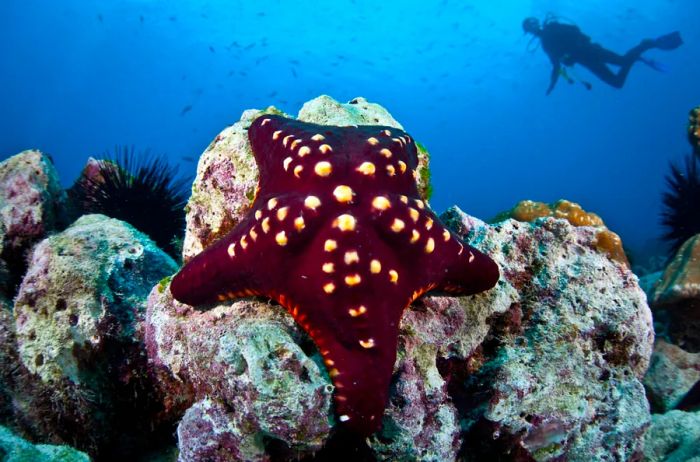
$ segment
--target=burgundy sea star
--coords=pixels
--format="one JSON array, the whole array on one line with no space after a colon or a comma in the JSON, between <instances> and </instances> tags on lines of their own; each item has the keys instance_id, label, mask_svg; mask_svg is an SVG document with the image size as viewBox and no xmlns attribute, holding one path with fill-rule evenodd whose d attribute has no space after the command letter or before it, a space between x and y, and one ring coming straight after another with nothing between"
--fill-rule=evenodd
<instances>
[{"instance_id":1,"label":"burgundy sea star","mask_svg":"<svg viewBox=\"0 0 700 462\"><path fill-rule=\"evenodd\" d=\"M466 244L448 230L419 197L416 185L417 150L412 138L401 130L382 126L337 127L312 124L273 115L257 117L249 129L249 137L260 172L258 192L248 215L225 237L192 259L171 281L171 291L175 299L194 306L243 296L260 295L279 301L310 336L320 351L334 386L337 418L359 434L367 435L379 429L396 356L399 321L406 306L432 288L456 294L473 294L493 287L499 278L499 268L490 258Z\"/></svg>"}]
</instances>

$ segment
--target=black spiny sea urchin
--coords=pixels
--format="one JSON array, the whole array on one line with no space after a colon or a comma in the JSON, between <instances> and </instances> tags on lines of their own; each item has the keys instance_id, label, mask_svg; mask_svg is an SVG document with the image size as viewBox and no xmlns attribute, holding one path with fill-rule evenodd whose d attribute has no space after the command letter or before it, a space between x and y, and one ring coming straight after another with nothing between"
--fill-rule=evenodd
<instances>
[{"instance_id":1,"label":"black spiny sea urchin","mask_svg":"<svg viewBox=\"0 0 700 462\"><path fill-rule=\"evenodd\" d=\"M671 244L672 255L676 252L685 241L696 234L700 233L700 177L698 173L699 158L695 155L691 154L685 158L685 171L682 171L680 166L671 163L671 173L666 178L668 189L662 196L664 207L662 214L662 224L667 229L662 238Z\"/></svg>"},{"instance_id":2,"label":"black spiny sea urchin","mask_svg":"<svg viewBox=\"0 0 700 462\"><path fill-rule=\"evenodd\" d=\"M134 147L115 147L114 155L107 153L104 159L95 161L91 169L87 168L69 191L78 214L99 213L128 222L136 228L150 236L160 248L177 258L179 251L176 241L184 232L185 219L184 206L188 196L187 179L177 177L178 169L168 164L162 156L153 156L147 152L136 154Z\"/></svg>"}]
</instances>

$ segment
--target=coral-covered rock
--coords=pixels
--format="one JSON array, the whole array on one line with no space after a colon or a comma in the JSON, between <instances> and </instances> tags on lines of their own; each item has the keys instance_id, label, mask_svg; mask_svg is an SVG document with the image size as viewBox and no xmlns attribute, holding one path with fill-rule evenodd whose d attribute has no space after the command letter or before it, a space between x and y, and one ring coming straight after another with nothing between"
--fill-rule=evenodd
<instances>
[{"instance_id":1,"label":"coral-covered rock","mask_svg":"<svg viewBox=\"0 0 700 462\"><path fill-rule=\"evenodd\" d=\"M640 440L651 419L641 380L649 362L653 344L651 317L644 295L624 259L610 257L606 249L612 241L601 238L602 222L581 221L589 215L567 202L563 219L547 216L525 223L514 220L488 225L454 208L441 218L470 244L498 260L503 275L496 289L471 297L425 296L408 308L402 320L393 381L381 431L369 438L365 448L380 460L484 460L489 457L504 460L550 460L616 457L623 461L640 455ZM190 384L198 400L179 427L181 455L186 460L229 460L214 453L216 447L197 435L198 428L214 431L217 443L231 448L234 453L261 460L272 457L267 442L276 441L301 457L326 444L333 422L332 387L313 344L281 307L251 299L227 302L202 312L173 301L166 285L155 289L149 298L146 335L149 357L170 381ZM252 160L244 129L257 113L246 113L240 127L225 129L200 160L199 176L193 188L200 202L190 201L185 256L193 256L229 229L222 222L236 223L252 202L256 173L238 177L230 157ZM306 104L299 116L310 122L348 124L372 123L373 114L381 115L375 123L393 125L389 116L360 98L345 106L325 96ZM339 458L348 454L331 440L323 450L324 456ZM227 140L232 144L219 154L222 164L210 163L212 147ZM232 203L214 202L207 197L214 187ZM216 185L207 179L217 177Z\"/></svg>"},{"instance_id":2,"label":"coral-covered rock","mask_svg":"<svg viewBox=\"0 0 700 462\"><path fill-rule=\"evenodd\" d=\"M668 324L662 328L673 343L690 352L700 352L700 235L696 235L685 242L668 265L660 279L656 284L650 298L650 304L659 318L666 320Z\"/></svg>"},{"instance_id":3,"label":"coral-covered rock","mask_svg":"<svg viewBox=\"0 0 700 462\"><path fill-rule=\"evenodd\" d=\"M235 410L230 412L224 404L205 398L192 406L185 414L178 427L178 440L181 446L178 462L206 462L210 461L227 462L248 461L252 462L269 460L265 452L263 435L254 428L247 425Z\"/></svg>"},{"instance_id":4,"label":"coral-covered rock","mask_svg":"<svg viewBox=\"0 0 700 462\"><path fill-rule=\"evenodd\" d=\"M641 381L650 357L653 339L650 311L636 278L625 266L610 260L596 250L597 230L591 227L574 227L565 220L542 218L531 224L511 220L472 230L469 236L471 243L497 260L502 270L501 287L511 285L519 294L504 314L493 319L491 337L481 344L478 357L460 366L457 357L449 358L452 364L448 370L458 381L449 383L455 403L464 400L461 411L466 423L464 453L473 458L499 456L504 460L584 460L614 454L624 461L640 451L639 441L649 423L649 411Z\"/></svg>"},{"instance_id":5,"label":"coral-covered rock","mask_svg":"<svg viewBox=\"0 0 700 462\"><path fill-rule=\"evenodd\" d=\"M0 416L5 416L0 419L0 423L5 423L7 418L12 414L12 406L11 387L13 383L13 372L17 362L14 319L12 312L12 306L9 301L0 296Z\"/></svg>"},{"instance_id":6,"label":"coral-covered rock","mask_svg":"<svg viewBox=\"0 0 700 462\"><path fill-rule=\"evenodd\" d=\"M60 185L57 173L50 159L38 150L26 150L0 163L0 247L0 293L4 291L8 296L11 288L24 271L24 253L32 245L60 224L61 211L65 204L66 196ZM14 274L16 278L10 279L10 273Z\"/></svg>"},{"instance_id":7,"label":"coral-covered rock","mask_svg":"<svg viewBox=\"0 0 700 462\"><path fill-rule=\"evenodd\" d=\"M656 414L652 416L652 424L644 439L644 462L700 462L700 412L685 412L676 410L663 414Z\"/></svg>"},{"instance_id":8,"label":"coral-covered rock","mask_svg":"<svg viewBox=\"0 0 700 462\"><path fill-rule=\"evenodd\" d=\"M222 305L205 312L200 312L173 300L167 288L155 287L149 298L146 337L149 355L158 367L168 369L173 380L190 382L198 398L210 397L231 410L234 414L211 410L219 419L235 414L235 418L227 423L216 424L220 431L235 433L221 438L231 438L246 446L261 443L263 436L280 441L299 452L318 450L330 432L332 386L321 366L307 355L303 348L309 348L309 342L284 310L261 301L243 300L227 305ZM185 441L179 440L182 453L199 454L199 449L187 447L189 441L199 447L203 442L193 442L190 429L205 413L201 403L180 426L179 434L189 436ZM251 451L265 452L261 446ZM189 460L211 460L194 458Z\"/></svg>"},{"instance_id":9,"label":"coral-covered rock","mask_svg":"<svg viewBox=\"0 0 700 462\"><path fill-rule=\"evenodd\" d=\"M596 239L594 243L595 248L604 253L614 260L629 266L629 262L623 248L621 238L606 227L603 221L597 214L583 210L579 204L565 200L560 200L551 204L527 200L520 202L510 210L498 215L493 221L500 221L510 217L519 221L530 222L543 217L553 217L565 219L575 226L588 226L597 228Z\"/></svg>"},{"instance_id":10,"label":"coral-covered rock","mask_svg":"<svg viewBox=\"0 0 700 462\"><path fill-rule=\"evenodd\" d=\"M689 353L677 346L659 339L656 343L648 371L644 378L644 382L653 412L666 412L676 407L696 382L700 381L700 353Z\"/></svg>"},{"instance_id":11,"label":"coral-covered rock","mask_svg":"<svg viewBox=\"0 0 700 462\"><path fill-rule=\"evenodd\" d=\"M231 230L248 211L255 197L258 177L258 171L249 142L247 130L253 120L263 114L279 114L290 117L273 107L262 110L248 110L243 113L240 120L219 133L200 157L190 199L186 208L186 232L183 247L183 260L188 260ZM358 124L385 125L402 128L385 109L359 97L346 104L342 104L327 96L322 96L306 103L299 113L298 119L306 122L319 123L332 123L343 126ZM426 197L428 190L428 152L421 146L417 144L419 161L419 191Z\"/></svg>"},{"instance_id":12,"label":"coral-covered rock","mask_svg":"<svg viewBox=\"0 0 700 462\"><path fill-rule=\"evenodd\" d=\"M147 295L158 280L176 270L176 264L147 237L126 223L99 215L86 215L63 232L56 234L36 245L14 306L19 359L33 379L33 385L39 390L26 397L30 404L23 407L24 415L19 418L30 427L29 431L41 437L57 437L96 456L107 453L114 456L145 443L146 434L159 425L158 416L163 411L159 392L152 384L148 370L141 323L145 314Z\"/></svg>"},{"instance_id":13,"label":"coral-covered rock","mask_svg":"<svg viewBox=\"0 0 700 462\"><path fill-rule=\"evenodd\" d=\"M90 458L84 453L76 450L67 446L58 446L42 444L33 444L12 433L9 429L0 426L0 460L10 462L90 462Z\"/></svg>"},{"instance_id":14,"label":"coral-covered rock","mask_svg":"<svg viewBox=\"0 0 700 462\"><path fill-rule=\"evenodd\" d=\"M688 132L689 138L690 143L693 149L696 154L700 154L700 106L691 110L689 116Z\"/></svg>"}]
</instances>

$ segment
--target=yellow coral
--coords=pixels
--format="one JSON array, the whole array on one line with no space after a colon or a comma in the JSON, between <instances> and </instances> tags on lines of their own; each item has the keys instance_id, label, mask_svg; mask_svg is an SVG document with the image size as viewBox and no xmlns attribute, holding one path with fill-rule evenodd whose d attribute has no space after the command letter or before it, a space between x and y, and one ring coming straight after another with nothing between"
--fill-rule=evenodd
<instances>
[{"instance_id":1,"label":"yellow coral","mask_svg":"<svg viewBox=\"0 0 700 462\"><path fill-rule=\"evenodd\" d=\"M552 204L525 200L518 203L513 209L498 216L496 220L511 218L519 221L530 222L542 217L552 217L564 219L574 226L587 226L601 228L596 236L595 248L606 255L611 259L629 267L629 263L623 249L621 238L615 233L607 229L603 221L597 214L583 210L579 204L566 200L560 200Z\"/></svg>"}]
</instances>

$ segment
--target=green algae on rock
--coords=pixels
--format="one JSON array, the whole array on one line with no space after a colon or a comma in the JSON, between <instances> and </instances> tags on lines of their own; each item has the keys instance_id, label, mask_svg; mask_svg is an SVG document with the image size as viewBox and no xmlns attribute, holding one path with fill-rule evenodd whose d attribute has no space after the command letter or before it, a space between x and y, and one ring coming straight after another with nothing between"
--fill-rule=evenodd
<instances>
[{"instance_id":1,"label":"green algae on rock","mask_svg":"<svg viewBox=\"0 0 700 462\"><path fill-rule=\"evenodd\" d=\"M176 270L177 264L145 235L126 223L100 215L86 215L62 232L45 239L34 247L27 271L15 301L14 312L19 360L28 373L35 390L18 418L31 423L36 434L60 438L96 456L106 453L119 454L121 449L143 444L148 432L159 425L157 416L161 409L161 399L149 376L141 323L145 313L147 294L160 279Z\"/></svg>"},{"instance_id":2,"label":"green algae on rock","mask_svg":"<svg viewBox=\"0 0 700 462\"><path fill-rule=\"evenodd\" d=\"M0 455L2 462L90 462L88 455L70 447L65 446L42 444L33 444L14 434L7 427L0 426Z\"/></svg>"}]
</instances>

